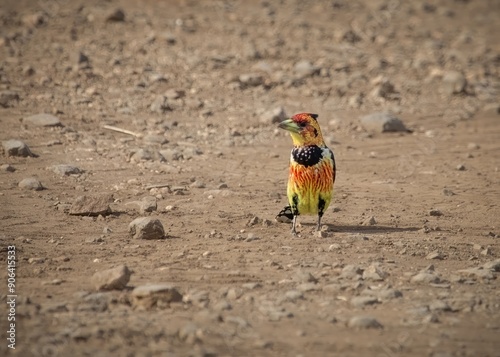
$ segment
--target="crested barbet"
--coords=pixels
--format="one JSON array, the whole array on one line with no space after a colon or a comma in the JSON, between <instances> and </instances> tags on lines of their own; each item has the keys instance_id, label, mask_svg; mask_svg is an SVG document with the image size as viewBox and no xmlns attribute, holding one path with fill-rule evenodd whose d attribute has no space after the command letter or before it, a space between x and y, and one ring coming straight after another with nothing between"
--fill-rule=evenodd
<instances>
[{"instance_id":1,"label":"crested barbet","mask_svg":"<svg viewBox=\"0 0 500 357\"><path fill-rule=\"evenodd\" d=\"M319 231L321 227L321 218L331 202L336 172L334 154L325 144L317 118L318 114L305 113L295 114L292 118L282 121L277 127L289 131L294 146L291 152L289 174L287 186L287 194L289 205L280 212L277 218L285 216L292 220L292 234L296 235L297 216L305 214L318 216L316 229Z\"/></svg>"}]
</instances>

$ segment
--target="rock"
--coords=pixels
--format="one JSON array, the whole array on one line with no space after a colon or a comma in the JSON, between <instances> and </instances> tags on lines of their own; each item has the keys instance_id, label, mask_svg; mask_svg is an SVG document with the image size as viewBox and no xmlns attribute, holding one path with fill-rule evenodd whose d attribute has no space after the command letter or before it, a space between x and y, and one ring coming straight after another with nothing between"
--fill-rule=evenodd
<instances>
[{"instance_id":1,"label":"rock","mask_svg":"<svg viewBox=\"0 0 500 357\"><path fill-rule=\"evenodd\" d=\"M432 216L442 216L443 214L440 210L436 209L432 209L429 211L429 215Z\"/></svg>"},{"instance_id":2,"label":"rock","mask_svg":"<svg viewBox=\"0 0 500 357\"><path fill-rule=\"evenodd\" d=\"M453 196L456 194L450 189L444 188L443 190L443 194L446 196Z\"/></svg>"},{"instance_id":3,"label":"rock","mask_svg":"<svg viewBox=\"0 0 500 357\"><path fill-rule=\"evenodd\" d=\"M46 259L42 257L32 257L28 259L28 263L31 264L40 264L44 263Z\"/></svg>"},{"instance_id":4,"label":"rock","mask_svg":"<svg viewBox=\"0 0 500 357\"><path fill-rule=\"evenodd\" d=\"M347 30L342 36L341 39L343 42L347 42L353 44L362 41L362 38L354 31L350 29L351 30Z\"/></svg>"},{"instance_id":5,"label":"rock","mask_svg":"<svg viewBox=\"0 0 500 357\"><path fill-rule=\"evenodd\" d=\"M482 267L474 267L472 268L471 268L459 270L456 272L461 276L468 278L474 278L488 280L494 279L495 277L492 272L491 269L485 269Z\"/></svg>"},{"instance_id":6,"label":"rock","mask_svg":"<svg viewBox=\"0 0 500 357\"><path fill-rule=\"evenodd\" d=\"M309 283L302 283L297 285L296 288L298 290L303 292L307 292L311 291L320 290L321 288L318 284L311 282L307 282Z\"/></svg>"},{"instance_id":7,"label":"rock","mask_svg":"<svg viewBox=\"0 0 500 357\"><path fill-rule=\"evenodd\" d=\"M277 107L264 113L260 118L260 122L264 124L275 124L287 119L289 117L288 116L283 107Z\"/></svg>"},{"instance_id":8,"label":"rock","mask_svg":"<svg viewBox=\"0 0 500 357\"><path fill-rule=\"evenodd\" d=\"M74 54L75 68L76 69L87 69L91 67L90 64L90 60L88 56L82 52L80 51L79 51Z\"/></svg>"},{"instance_id":9,"label":"rock","mask_svg":"<svg viewBox=\"0 0 500 357\"><path fill-rule=\"evenodd\" d=\"M500 103L489 103L484 106L482 110L485 115L489 116L493 116L500 115ZM1 99L1 95L0 93L0 97ZM1 101L0 104L1 106Z\"/></svg>"},{"instance_id":10,"label":"rock","mask_svg":"<svg viewBox=\"0 0 500 357\"><path fill-rule=\"evenodd\" d=\"M294 70L297 75L302 78L309 77L320 73L321 68L313 65L307 60L301 60L294 65Z\"/></svg>"},{"instance_id":11,"label":"rock","mask_svg":"<svg viewBox=\"0 0 500 357\"><path fill-rule=\"evenodd\" d=\"M161 239L165 238L165 232L162 223L157 219L149 217L139 217L132 221L129 225L129 234L132 238L137 239Z\"/></svg>"},{"instance_id":12,"label":"rock","mask_svg":"<svg viewBox=\"0 0 500 357\"><path fill-rule=\"evenodd\" d=\"M362 222L362 225L367 226L375 225L377 223L375 218L372 216L368 217Z\"/></svg>"},{"instance_id":13,"label":"rock","mask_svg":"<svg viewBox=\"0 0 500 357\"><path fill-rule=\"evenodd\" d=\"M163 149L159 151L159 153L167 162L178 161L176 160L181 160L183 159L183 155L181 151L175 148L166 148L168 149Z\"/></svg>"},{"instance_id":14,"label":"rock","mask_svg":"<svg viewBox=\"0 0 500 357\"><path fill-rule=\"evenodd\" d=\"M43 190L44 188L41 182L37 179L33 177L29 177L22 180L18 183L18 187L25 189L33 190L38 191Z\"/></svg>"},{"instance_id":15,"label":"rock","mask_svg":"<svg viewBox=\"0 0 500 357\"><path fill-rule=\"evenodd\" d=\"M8 164L4 164L0 166L0 170L7 172L14 172L16 171L15 167L11 166L13 165Z\"/></svg>"},{"instance_id":16,"label":"rock","mask_svg":"<svg viewBox=\"0 0 500 357\"><path fill-rule=\"evenodd\" d=\"M82 173L82 170L75 166L65 164L61 164L59 165L55 165L51 167L51 170L55 173L62 176L76 175Z\"/></svg>"},{"instance_id":17,"label":"rock","mask_svg":"<svg viewBox=\"0 0 500 357\"><path fill-rule=\"evenodd\" d=\"M106 21L109 22L123 22L125 19L125 14L123 10L121 9L116 9L106 17Z\"/></svg>"},{"instance_id":18,"label":"rock","mask_svg":"<svg viewBox=\"0 0 500 357\"><path fill-rule=\"evenodd\" d=\"M303 299L304 297L303 292L298 290L290 290L285 293L285 299L291 302L295 302L300 299Z\"/></svg>"},{"instance_id":19,"label":"rock","mask_svg":"<svg viewBox=\"0 0 500 357\"><path fill-rule=\"evenodd\" d=\"M158 95L151 104L150 106L150 110L155 113L163 114L167 111L171 110L171 108L168 103L167 98L166 96L162 95Z\"/></svg>"},{"instance_id":20,"label":"rock","mask_svg":"<svg viewBox=\"0 0 500 357\"><path fill-rule=\"evenodd\" d=\"M160 283L158 284L150 284L138 286L132 291L133 305L137 307L148 309L155 307L162 308L169 307L171 302L181 302L183 297L175 287L170 284Z\"/></svg>"},{"instance_id":21,"label":"rock","mask_svg":"<svg viewBox=\"0 0 500 357\"><path fill-rule=\"evenodd\" d=\"M463 164L459 164L456 166L456 170L459 171L465 171L466 169L465 165Z\"/></svg>"},{"instance_id":22,"label":"rock","mask_svg":"<svg viewBox=\"0 0 500 357\"><path fill-rule=\"evenodd\" d=\"M409 132L402 121L394 115L388 112L376 112L365 116L360 119L361 123L366 130L380 133L387 132Z\"/></svg>"},{"instance_id":23,"label":"rock","mask_svg":"<svg viewBox=\"0 0 500 357\"><path fill-rule=\"evenodd\" d=\"M142 148L135 151L131 156L129 161L137 163L147 161L152 161L154 158L154 153L152 152L148 149L142 149Z\"/></svg>"},{"instance_id":24,"label":"rock","mask_svg":"<svg viewBox=\"0 0 500 357\"><path fill-rule=\"evenodd\" d=\"M383 326L379 321L372 317L368 316L355 316L351 318L347 321L347 326L351 328L366 329L373 329L371 328L379 329L383 328Z\"/></svg>"},{"instance_id":25,"label":"rock","mask_svg":"<svg viewBox=\"0 0 500 357\"><path fill-rule=\"evenodd\" d=\"M389 274L385 272L380 269L377 264L373 264L364 270L362 276L364 280L381 281L383 281L388 275Z\"/></svg>"},{"instance_id":26,"label":"rock","mask_svg":"<svg viewBox=\"0 0 500 357\"><path fill-rule=\"evenodd\" d=\"M72 215L90 216L107 215L111 213L111 209L109 205L110 202L113 202L113 194L103 194L101 195L85 195L77 197L73 202L70 209L69 214Z\"/></svg>"},{"instance_id":27,"label":"rock","mask_svg":"<svg viewBox=\"0 0 500 357\"><path fill-rule=\"evenodd\" d=\"M176 89L169 89L163 94L168 98L166 99L174 100L182 98L185 96L185 92L184 90Z\"/></svg>"},{"instance_id":28,"label":"rock","mask_svg":"<svg viewBox=\"0 0 500 357\"><path fill-rule=\"evenodd\" d=\"M443 93L450 95L455 94L459 94L464 92L467 84L467 81L465 77L461 72L455 71L448 71L443 75L442 82L442 89Z\"/></svg>"},{"instance_id":29,"label":"rock","mask_svg":"<svg viewBox=\"0 0 500 357\"><path fill-rule=\"evenodd\" d=\"M432 311L451 311L451 309L449 305L444 301L440 300L433 300L429 305L429 310Z\"/></svg>"},{"instance_id":30,"label":"rock","mask_svg":"<svg viewBox=\"0 0 500 357\"><path fill-rule=\"evenodd\" d=\"M34 126L35 127L61 127L63 126L59 118L50 114L40 113L42 114L37 114L33 115L23 118L23 123Z\"/></svg>"},{"instance_id":31,"label":"rock","mask_svg":"<svg viewBox=\"0 0 500 357\"><path fill-rule=\"evenodd\" d=\"M351 304L356 307L359 308L361 308L367 305L371 305L375 304L379 302L377 298L372 296L356 296L351 299Z\"/></svg>"},{"instance_id":32,"label":"rock","mask_svg":"<svg viewBox=\"0 0 500 357\"><path fill-rule=\"evenodd\" d=\"M293 279L295 281L301 283L310 282L317 283L318 280L310 273L303 270L299 270L294 274Z\"/></svg>"},{"instance_id":33,"label":"rock","mask_svg":"<svg viewBox=\"0 0 500 357\"><path fill-rule=\"evenodd\" d=\"M495 272L500 272L500 259L496 259L496 260L491 261L484 264L483 267L486 271L487 270Z\"/></svg>"},{"instance_id":34,"label":"rock","mask_svg":"<svg viewBox=\"0 0 500 357\"><path fill-rule=\"evenodd\" d=\"M402 292L398 290L390 288L386 288L388 289L383 289L378 291L376 296L382 301L395 299L403 296Z\"/></svg>"},{"instance_id":35,"label":"rock","mask_svg":"<svg viewBox=\"0 0 500 357\"><path fill-rule=\"evenodd\" d=\"M127 266L123 265L117 267L102 271L96 272L91 278L91 284L94 286L95 290L123 290L126 286L130 279L131 273Z\"/></svg>"},{"instance_id":36,"label":"rock","mask_svg":"<svg viewBox=\"0 0 500 357\"><path fill-rule=\"evenodd\" d=\"M85 294L82 299L74 309L80 312L103 312L107 310L110 301L110 297L109 293L97 292L99 293Z\"/></svg>"},{"instance_id":37,"label":"rock","mask_svg":"<svg viewBox=\"0 0 500 357\"><path fill-rule=\"evenodd\" d=\"M412 277L411 280L412 283L439 283L440 281L439 277L432 273L426 272L420 272Z\"/></svg>"},{"instance_id":38,"label":"rock","mask_svg":"<svg viewBox=\"0 0 500 357\"><path fill-rule=\"evenodd\" d=\"M341 249L341 245L337 243L334 243L330 245L328 249L328 252L337 251Z\"/></svg>"},{"instance_id":39,"label":"rock","mask_svg":"<svg viewBox=\"0 0 500 357\"><path fill-rule=\"evenodd\" d=\"M394 86L390 81L386 80L382 80L374 87L370 93L370 96L379 101L399 99L400 95L396 90ZM392 130L395 131L408 131L406 130Z\"/></svg>"},{"instance_id":40,"label":"rock","mask_svg":"<svg viewBox=\"0 0 500 357\"><path fill-rule=\"evenodd\" d=\"M264 83L264 78L262 75L253 73L248 73L250 74L241 74L238 78L239 81L243 86L248 87L253 87L261 85Z\"/></svg>"},{"instance_id":41,"label":"rock","mask_svg":"<svg viewBox=\"0 0 500 357\"><path fill-rule=\"evenodd\" d=\"M432 252L430 252L425 258L425 259L430 260L442 260L443 258L442 254L440 252L436 251Z\"/></svg>"},{"instance_id":42,"label":"rock","mask_svg":"<svg viewBox=\"0 0 500 357\"><path fill-rule=\"evenodd\" d=\"M363 273L363 270L357 266L348 264L350 265L346 265L342 270L340 277L348 279L356 278L360 278L362 273Z\"/></svg>"},{"instance_id":43,"label":"rock","mask_svg":"<svg viewBox=\"0 0 500 357\"><path fill-rule=\"evenodd\" d=\"M203 330L193 323L189 322L181 328L179 329L178 334L179 339L189 345L194 345L195 343L199 343L203 334Z\"/></svg>"},{"instance_id":44,"label":"rock","mask_svg":"<svg viewBox=\"0 0 500 357\"><path fill-rule=\"evenodd\" d=\"M14 107L18 102L20 98L18 93L10 90L2 90L4 91L0 91L0 106L5 108Z\"/></svg>"},{"instance_id":45,"label":"rock","mask_svg":"<svg viewBox=\"0 0 500 357\"><path fill-rule=\"evenodd\" d=\"M35 157L35 156L30 150L27 144L20 140L12 139L11 140L3 141L2 143L4 150L5 154L8 156L31 157Z\"/></svg>"},{"instance_id":46,"label":"rock","mask_svg":"<svg viewBox=\"0 0 500 357\"><path fill-rule=\"evenodd\" d=\"M480 149L480 145L476 143L472 142L471 142L467 144L467 149L470 150L478 150Z\"/></svg>"},{"instance_id":47,"label":"rock","mask_svg":"<svg viewBox=\"0 0 500 357\"><path fill-rule=\"evenodd\" d=\"M139 203L139 205L140 213L143 214L147 212L152 212L157 210L157 200L155 197L151 196L144 196Z\"/></svg>"}]
</instances>

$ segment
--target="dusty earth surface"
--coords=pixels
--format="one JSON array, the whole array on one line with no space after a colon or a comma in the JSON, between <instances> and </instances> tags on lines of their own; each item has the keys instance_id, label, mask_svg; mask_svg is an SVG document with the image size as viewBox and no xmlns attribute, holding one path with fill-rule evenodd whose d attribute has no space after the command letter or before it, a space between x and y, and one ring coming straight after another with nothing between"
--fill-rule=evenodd
<instances>
[{"instance_id":1,"label":"dusty earth surface","mask_svg":"<svg viewBox=\"0 0 500 357\"><path fill-rule=\"evenodd\" d=\"M0 355L33 356L500 356L500 172L500 42L499 1L198 1L2 1L0 7L0 139L4 145L0 171L1 317ZM292 237L289 224L274 221L286 202L285 189L291 139L275 125L281 118L300 112L317 113L328 145L334 150L338 167L335 194L320 233L314 232L315 217L301 217L300 237ZM164 238L140 239L130 236L129 224L138 217L158 218L165 230ZM408 131L388 133L361 122L362 116L389 111L402 120ZM99 290L94 275L124 265L133 273L112 290ZM90 200L113 195L108 210L73 215L83 195ZM10 308L4 301L15 292L15 349L9 348L6 333ZM7 291L9 246L15 246L16 270L15 289ZM7 148L11 139L24 141L33 155L21 158ZM37 179L44 188L37 191L18 183L27 178ZM50 123L30 116L42 113L53 115ZM155 293L149 284L169 284Z\"/></svg>"}]
</instances>

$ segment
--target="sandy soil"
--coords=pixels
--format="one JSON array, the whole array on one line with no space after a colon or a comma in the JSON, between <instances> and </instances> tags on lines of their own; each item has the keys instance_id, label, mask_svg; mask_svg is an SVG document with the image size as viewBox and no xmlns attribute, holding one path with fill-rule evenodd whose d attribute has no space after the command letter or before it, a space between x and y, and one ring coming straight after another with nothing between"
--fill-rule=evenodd
<instances>
[{"instance_id":1,"label":"sandy soil","mask_svg":"<svg viewBox=\"0 0 500 357\"><path fill-rule=\"evenodd\" d=\"M5 1L0 6L0 141L19 139L28 145L34 157L0 155L1 299L8 302L8 246L16 246L15 350L8 347L8 306L2 302L0 355L31 356L500 356L500 205L500 43L499 1L199 1ZM329 146L334 150L338 167L334 201L324 216L322 234L315 233L315 217L301 217L300 237L292 237L289 224L274 221L286 202L286 181L291 139L276 126L282 108L288 117L299 112L316 112ZM109 215L81 216L68 214L79 196L100 197L113 194ZM133 272L125 288L97 292L92 276L123 265ZM390 133L362 126L362 116L388 110L401 119L409 131ZM132 238L128 224L143 216L161 220L166 237L152 240ZM182 301L170 301L163 291L151 297L153 306L137 300L137 287L165 282L182 295ZM46 127L29 117L43 112L58 117L62 125ZM34 177L45 187L39 191L18 187L22 179ZM78 167L79 173L61 176L55 164ZM111 130L109 126L131 131L127 133Z\"/></svg>"}]
</instances>

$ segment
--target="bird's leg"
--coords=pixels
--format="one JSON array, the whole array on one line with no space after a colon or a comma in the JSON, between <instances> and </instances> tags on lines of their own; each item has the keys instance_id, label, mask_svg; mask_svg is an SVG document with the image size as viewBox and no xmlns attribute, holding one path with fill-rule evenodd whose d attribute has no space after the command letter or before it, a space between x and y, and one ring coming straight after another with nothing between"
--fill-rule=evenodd
<instances>
[{"instance_id":1,"label":"bird's leg","mask_svg":"<svg viewBox=\"0 0 500 357\"><path fill-rule=\"evenodd\" d=\"M322 215L318 215L318 218L316 230L319 231L321 230L321 221Z\"/></svg>"},{"instance_id":2,"label":"bird's leg","mask_svg":"<svg viewBox=\"0 0 500 357\"><path fill-rule=\"evenodd\" d=\"M296 236L297 235L296 228L297 217L299 216L295 215L293 216L292 227L292 231L291 231L294 236Z\"/></svg>"}]
</instances>

